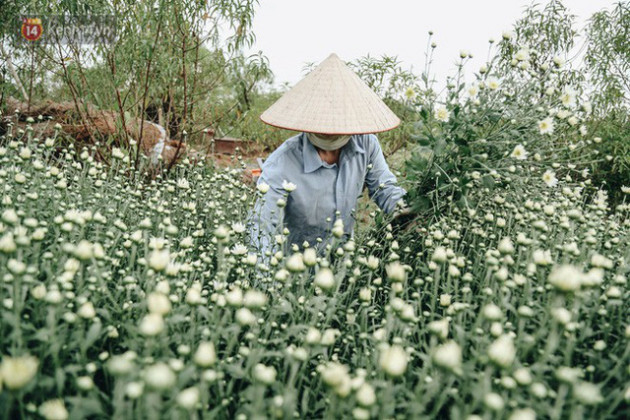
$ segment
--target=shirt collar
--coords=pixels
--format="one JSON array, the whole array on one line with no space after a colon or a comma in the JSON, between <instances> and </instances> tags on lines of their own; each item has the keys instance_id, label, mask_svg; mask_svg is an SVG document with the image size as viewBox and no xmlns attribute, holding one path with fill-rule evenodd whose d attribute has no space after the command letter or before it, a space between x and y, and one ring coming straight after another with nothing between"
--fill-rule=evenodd
<instances>
[{"instance_id":1,"label":"shirt collar","mask_svg":"<svg viewBox=\"0 0 630 420\"><path fill-rule=\"evenodd\" d=\"M314 145L308 140L308 137L305 132L301 133L304 173L310 173L320 168L324 163L320 157ZM359 142L357 135L353 135L346 145L341 149L353 154L360 153L365 153L365 150Z\"/></svg>"}]
</instances>

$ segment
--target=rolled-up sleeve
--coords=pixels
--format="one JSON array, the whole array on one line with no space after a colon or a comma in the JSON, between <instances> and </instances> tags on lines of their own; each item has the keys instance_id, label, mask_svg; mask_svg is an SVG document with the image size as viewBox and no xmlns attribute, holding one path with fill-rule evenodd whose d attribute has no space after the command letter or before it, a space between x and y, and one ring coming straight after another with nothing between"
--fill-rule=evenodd
<instances>
[{"instance_id":1,"label":"rolled-up sleeve","mask_svg":"<svg viewBox=\"0 0 630 420\"><path fill-rule=\"evenodd\" d=\"M396 203L407 194L405 190L397 185L397 180L394 174L390 170L384 156L376 135L370 134L368 144L369 161L368 170L366 176L366 182L370 197L381 209L387 213L392 213L396 207Z\"/></svg>"},{"instance_id":2,"label":"rolled-up sleeve","mask_svg":"<svg viewBox=\"0 0 630 420\"><path fill-rule=\"evenodd\" d=\"M284 197L284 191L280 183L277 182L278 176L276 176L277 168L275 165L263 165L263 171L256 185L266 184L270 187L267 192L257 199L250 217L250 245L254 247L263 255L268 251L273 252L274 239L275 235L280 233L282 223L280 219L282 211L277 205L278 200Z\"/></svg>"}]
</instances>

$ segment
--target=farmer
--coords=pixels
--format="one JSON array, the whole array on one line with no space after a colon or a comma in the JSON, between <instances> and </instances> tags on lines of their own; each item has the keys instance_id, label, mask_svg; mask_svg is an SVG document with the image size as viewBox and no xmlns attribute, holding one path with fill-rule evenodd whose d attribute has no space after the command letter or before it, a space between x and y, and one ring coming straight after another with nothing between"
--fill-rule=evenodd
<instances>
[{"instance_id":1,"label":"farmer","mask_svg":"<svg viewBox=\"0 0 630 420\"><path fill-rule=\"evenodd\" d=\"M354 210L365 183L371 197L382 210L389 214L404 208L403 197L407 191L396 185L396 178L389 169L377 138L373 133L390 130L400 125L400 120L374 92L335 54L331 55L267 109L260 117L263 122L276 127L299 131L297 135L288 139L269 156L262 166L262 174L258 181L259 190L268 191L257 202L253 211L250 231L253 244L262 252L272 251L276 243L276 235L281 234L285 227L289 229L288 244L301 247L312 246L321 251L329 240L336 220L336 232L339 236L342 222L344 237L351 236L355 219Z\"/></svg>"}]
</instances>

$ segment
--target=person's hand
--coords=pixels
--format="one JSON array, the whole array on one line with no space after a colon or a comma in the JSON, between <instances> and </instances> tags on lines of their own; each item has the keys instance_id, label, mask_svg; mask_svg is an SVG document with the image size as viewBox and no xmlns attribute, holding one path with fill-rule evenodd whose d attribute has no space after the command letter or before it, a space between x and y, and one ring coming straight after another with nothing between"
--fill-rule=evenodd
<instances>
[{"instance_id":1,"label":"person's hand","mask_svg":"<svg viewBox=\"0 0 630 420\"><path fill-rule=\"evenodd\" d=\"M397 204L395 210L392 215L392 219L391 223L393 231L398 231L406 229L416 218L417 214L409 207L402 198Z\"/></svg>"}]
</instances>

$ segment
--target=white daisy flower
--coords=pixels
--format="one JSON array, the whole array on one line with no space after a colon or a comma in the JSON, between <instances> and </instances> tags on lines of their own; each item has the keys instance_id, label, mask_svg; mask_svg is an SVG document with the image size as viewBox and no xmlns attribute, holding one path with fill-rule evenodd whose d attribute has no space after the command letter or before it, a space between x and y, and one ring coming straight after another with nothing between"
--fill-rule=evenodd
<instances>
[{"instance_id":1,"label":"white daisy flower","mask_svg":"<svg viewBox=\"0 0 630 420\"><path fill-rule=\"evenodd\" d=\"M552 118L548 117L544 119L540 121L539 120L538 127L539 129L541 134L552 134L554 130L554 122Z\"/></svg>"},{"instance_id":2,"label":"white daisy flower","mask_svg":"<svg viewBox=\"0 0 630 420\"><path fill-rule=\"evenodd\" d=\"M514 149L512 152L510 156L515 159L519 160L523 160L527 159L528 155L528 153L522 144L518 144Z\"/></svg>"},{"instance_id":3,"label":"white daisy flower","mask_svg":"<svg viewBox=\"0 0 630 420\"><path fill-rule=\"evenodd\" d=\"M558 181L554 172L550 170L547 170L543 175L542 179L548 187L554 187L557 185Z\"/></svg>"}]
</instances>

